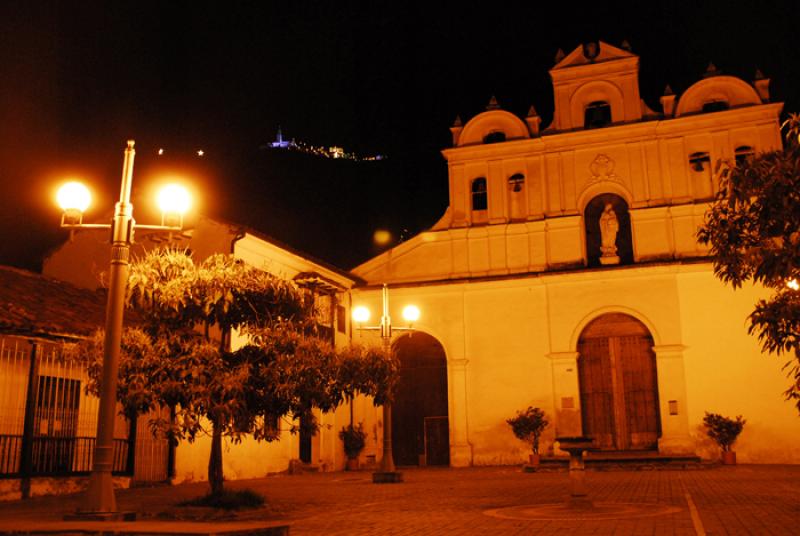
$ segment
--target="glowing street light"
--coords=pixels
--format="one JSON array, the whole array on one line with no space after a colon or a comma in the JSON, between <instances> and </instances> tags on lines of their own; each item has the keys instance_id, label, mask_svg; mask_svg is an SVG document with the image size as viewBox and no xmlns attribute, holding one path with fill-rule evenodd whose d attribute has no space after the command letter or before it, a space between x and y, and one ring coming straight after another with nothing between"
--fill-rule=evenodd
<instances>
[{"instance_id":1,"label":"glowing street light","mask_svg":"<svg viewBox=\"0 0 800 536\"><path fill-rule=\"evenodd\" d=\"M103 366L97 432L92 469L83 507L78 512L92 519L115 519L119 517L114 493L112 475L114 448L113 436L116 413L116 392L125 295L128 280L130 247L133 240L134 228L171 232L182 230L181 218L173 225L135 225L133 218L133 207L130 201L134 156L134 141L130 140L125 150L119 201L116 205L112 224L83 224L81 215L88 208L91 196L88 189L80 183L70 182L62 186L57 195L57 200L63 211L61 227L69 229L72 234L75 230L96 229L111 230L111 260L106 311ZM164 198L164 205L160 202L163 213L180 214L189 208L190 202L187 193L180 194L174 187ZM164 215L161 222L175 222Z\"/></svg>"},{"instance_id":2,"label":"glowing street light","mask_svg":"<svg viewBox=\"0 0 800 536\"><path fill-rule=\"evenodd\" d=\"M420 317L420 312L419 308L414 305L408 305L403 309L402 314L404 319L410 323L416 322Z\"/></svg>"},{"instance_id":3,"label":"glowing street light","mask_svg":"<svg viewBox=\"0 0 800 536\"><path fill-rule=\"evenodd\" d=\"M353 320L358 324L357 329L379 331L386 354L390 356L391 348L391 340L393 331L414 331L410 324L420 319L420 309L414 305L407 305L403 310L403 318L410 323L408 327L393 327L389 313L388 285L384 284L382 290L382 314L379 326L361 326L370 319L370 310L363 306L358 306L353 309L352 314ZM396 471L392 450L392 416L391 403L387 400L383 405L383 455L380 470L373 474L373 483L395 483L402 482L402 473Z\"/></svg>"},{"instance_id":4,"label":"glowing street light","mask_svg":"<svg viewBox=\"0 0 800 536\"><path fill-rule=\"evenodd\" d=\"M162 213L162 225L175 226L182 226L182 217L189 209L191 205L191 197L187 189L181 185L177 184L166 184L159 192L157 199L157 203Z\"/></svg>"},{"instance_id":5,"label":"glowing street light","mask_svg":"<svg viewBox=\"0 0 800 536\"><path fill-rule=\"evenodd\" d=\"M370 317L370 313L369 309L364 306L359 306L353 309L352 316L355 322L362 324L368 321Z\"/></svg>"},{"instance_id":6,"label":"glowing street light","mask_svg":"<svg viewBox=\"0 0 800 536\"><path fill-rule=\"evenodd\" d=\"M57 202L63 211L63 216L62 223L80 223L83 214L91 203L91 194L87 187L81 183L76 181L71 181L62 185L58 191L56 197Z\"/></svg>"}]
</instances>

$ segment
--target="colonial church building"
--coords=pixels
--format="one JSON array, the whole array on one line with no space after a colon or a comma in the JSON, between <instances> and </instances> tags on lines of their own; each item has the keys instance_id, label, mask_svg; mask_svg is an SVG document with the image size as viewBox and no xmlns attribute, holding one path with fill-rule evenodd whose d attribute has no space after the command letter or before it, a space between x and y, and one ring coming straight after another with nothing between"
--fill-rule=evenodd
<instances>
[{"instance_id":1,"label":"colonial church building","mask_svg":"<svg viewBox=\"0 0 800 536\"><path fill-rule=\"evenodd\" d=\"M394 453L397 464L436 463L458 466L520 462L528 447L514 438L505 420L531 405L544 409L551 423L545 434L543 451L553 453L556 436L589 435L605 450L688 454L716 458L716 449L703 433L702 420L705 410L748 420L735 448L742 462L800 462L800 424L794 405L782 399L789 381L780 367L786 358L761 354L756 338L748 335L746 318L764 291L754 286L735 291L715 279L706 251L694 236L718 187L718 160L733 163L754 153L781 148L779 116L783 104L769 102L769 81L758 73L752 83L709 69L705 76L678 96L667 87L659 110L650 109L641 98L638 83L639 58L630 51L601 42L576 48L550 69L555 101L552 124L545 126L533 107L524 119L502 110L493 99L485 112L452 127L453 146L442 152L448 164L449 204L443 217L430 229L354 269L367 285L353 291L352 302L380 310L382 283L390 286L390 312L396 323L402 306L413 301L423 313L413 334L395 338L394 347L402 361L402 377L394 411Z\"/></svg>"}]
</instances>

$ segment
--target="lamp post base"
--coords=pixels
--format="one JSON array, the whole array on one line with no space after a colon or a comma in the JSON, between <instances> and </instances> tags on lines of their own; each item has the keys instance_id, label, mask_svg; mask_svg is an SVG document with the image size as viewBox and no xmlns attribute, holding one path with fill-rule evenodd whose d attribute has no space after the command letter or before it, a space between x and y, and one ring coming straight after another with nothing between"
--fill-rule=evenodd
<instances>
[{"instance_id":1,"label":"lamp post base","mask_svg":"<svg viewBox=\"0 0 800 536\"><path fill-rule=\"evenodd\" d=\"M380 471L373 473L373 483L377 484L394 483L399 483L403 482L403 476L401 472L393 471Z\"/></svg>"},{"instance_id":2,"label":"lamp post base","mask_svg":"<svg viewBox=\"0 0 800 536\"><path fill-rule=\"evenodd\" d=\"M128 522L136 521L137 512L85 512L80 511L70 514L66 514L62 517L64 521L92 521L115 522L123 521Z\"/></svg>"}]
</instances>

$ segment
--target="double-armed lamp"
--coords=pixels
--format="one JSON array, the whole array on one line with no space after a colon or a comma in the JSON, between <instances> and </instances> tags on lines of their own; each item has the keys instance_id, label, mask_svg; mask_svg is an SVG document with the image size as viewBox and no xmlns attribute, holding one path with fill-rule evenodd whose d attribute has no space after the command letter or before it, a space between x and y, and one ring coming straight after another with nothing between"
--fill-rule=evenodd
<instances>
[{"instance_id":1,"label":"double-armed lamp","mask_svg":"<svg viewBox=\"0 0 800 536\"><path fill-rule=\"evenodd\" d=\"M126 286L128 281L130 248L135 229L170 232L182 230L183 216L192 203L188 190L176 184L167 184L158 195L158 204L162 212L161 225L138 225L133 218L133 208L130 199L135 151L132 139L125 148L119 200L116 204L112 222L100 224L83 223L83 215L91 203L91 195L88 188L81 183L73 181L65 183L58 191L56 198L63 211L61 227L69 229L71 236L76 230L97 229L111 230L111 255L105 325L104 353L97 432L92 468L85 500L79 514L91 519L114 519L119 517L113 487L112 474L114 455L113 435L116 412L116 392Z\"/></svg>"},{"instance_id":2,"label":"double-armed lamp","mask_svg":"<svg viewBox=\"0 0 800 536\"><path fill-rule=\"evenodd\" d=\"M389 299L388 286L384 284L382 290L382 314L379 326L363 326L371 317L368 307L362 306L355 307L352 312L352 317L359 330L379 331L385 351L388 355L391 351L391 341L393 330L402 331L414 331L413 323L420 319L420 309L414 305L408 305L403 308L402 315L409 325L405 327L393 327L389 313ZM391 402L387 400L383 406L383 454L380 470L373 474L373 483L393 483L402 482L402 473L397 472L394 464L392 448L392 417Z\"/></svg>"}]
</instances>

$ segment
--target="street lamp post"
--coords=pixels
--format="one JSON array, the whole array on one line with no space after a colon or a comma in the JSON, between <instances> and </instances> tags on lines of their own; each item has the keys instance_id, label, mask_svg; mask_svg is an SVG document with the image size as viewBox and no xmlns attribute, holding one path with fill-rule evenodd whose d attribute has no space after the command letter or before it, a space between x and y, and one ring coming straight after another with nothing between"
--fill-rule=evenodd
<instances>
[{"instance_id":1,"label":"street lamp post","mask_svg":"<svg viewBox=\"0 0 800 536\"><path fill-rule=\"evenodd\" d=\"M393 327L389 311L389 304L388 287L385 283L382 288L382 313L380 325L376 326L362 326L360 324L369 320L369 310L362 306L355 308L353 312L353 317L359 325L357 329L379 331L384 351L388 358L391 354L391 342L393 331L414 331L410 324L419 319L419 310L416 306L410 305L406 306L403 311L403 316L409 323L409 327ZM402 473L397 471L393 459L392 436L392 416L391 401L387 399L383 405L383 453L380 470L373 473L373 483L397 483L402 482Z\"/></svg>"},{"instance_id":2,"label":"street lamp post","mask_svg":"<svg viewBox=\"0 0 800 536\"><path fill-rule=\"evenodd\" d=\"M130 200L134 158L134 141L130 140L125 150L119 200L115 206L115 211L111 224L86 224L82 222L82 215L89 203L88 189L77 183L68 183L59 191L58 200L64 212L61 225L72 233L79 229L111 229L111 254L108 295L106 309L103 367L96 441L95 445L92 470L83 506L79 510L79 515L95 519L115 519L119 517L114 493L112 476L117 382L126 288L128 280L130 247L133 241L134 228L171 232L182 230L182 216L175 218L174 213L164 212L173 216L161 220L169 225L136 225L133 216L133 207ZM173 195L172 208L169 201L162 203L162 211L175 209L180 214L188 208L188 194L184 191Z\"/></svg>"}]
</instances>

